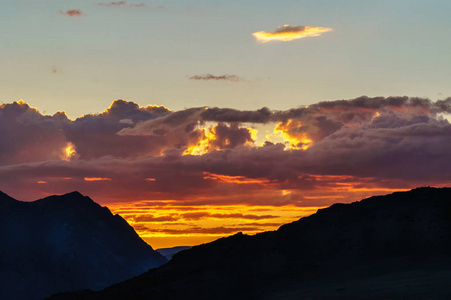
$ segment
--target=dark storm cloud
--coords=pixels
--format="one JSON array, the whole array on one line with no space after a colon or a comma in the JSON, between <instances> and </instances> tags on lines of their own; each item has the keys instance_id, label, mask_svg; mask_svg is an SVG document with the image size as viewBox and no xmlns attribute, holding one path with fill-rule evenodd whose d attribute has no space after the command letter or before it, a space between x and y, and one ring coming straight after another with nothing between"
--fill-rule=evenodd
<instances>
[{"instance_id":1,"label":"dark storm cloud","mask_svg":"<svg viewBox=\"0 0 451 300\"><path fill-rule=\"evenodd\" d=\"M207 81L211 80L216 81L227 81L236 82L243 81L245 80L236 75L231 75L227 74L223 75L218 75L220 76L210 74L206 74L204 75L197 75L189 76L188 78L191 80L200 80Z\"/></svg>"}]
</instances>

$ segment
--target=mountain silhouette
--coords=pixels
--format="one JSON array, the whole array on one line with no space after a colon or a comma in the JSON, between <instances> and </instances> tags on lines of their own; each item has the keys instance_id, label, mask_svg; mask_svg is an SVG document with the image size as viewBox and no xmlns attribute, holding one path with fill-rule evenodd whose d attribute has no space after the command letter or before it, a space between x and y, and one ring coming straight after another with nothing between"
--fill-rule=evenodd
<instances>
[{"instance_id":1,"label":"mountain silhouette","mask_svg":"<svg viewBox=\"0 0 451 300\"><path fill-rule=\"evenodd\" d=\"M406 192L399 192L384 196L377 196L349 204L335 204L312 215L281 227L276 231L249 236L238 234L177 253L168 263L134 278L112 286L100 292L84 291L55 295L50 299L388 299L450 299L451 293L451 188L419 188Z\"/></svg>"},{"instance_id":2,"label":"mountain silhouette","mask_svg":"<svg viewBox=\"0 0 451 300\"><path fill-rule=\"evenodd\" d=\"M75 192L59 196L52 196L32 202L17 201L0 191L0 299L42 299L58 292L85 289L98 290L145 272L150 268L159 266L168 261L143 241L123 218L110 212L108 208L100 206L89 198Z\"/></svg>"},{"instance_id":3,"label":"mountain silhouette","mask_svg":"<svg viewBox=\"0 0 451 300\"><path fill-rule=\"evenodd\" d=\"M177 247L163 248L156 249L157 252L164 256L169 260L171 260L174 255L181 251L186 250L192 248L192 246L175 246Z\"/></svg>"}]
</instances>

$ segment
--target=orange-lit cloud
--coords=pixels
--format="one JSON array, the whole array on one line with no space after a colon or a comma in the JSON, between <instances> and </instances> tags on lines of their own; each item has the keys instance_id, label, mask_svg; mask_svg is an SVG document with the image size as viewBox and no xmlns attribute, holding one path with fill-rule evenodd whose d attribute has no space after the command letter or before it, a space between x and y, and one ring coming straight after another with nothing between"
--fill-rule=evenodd
<instances>
[{"instance_id":1,"label":"orange-lit cloud","mask_svg":"<svg viewBox=\"0 0 451 300\"><path fill-rule=\"evenodd\" d=\"M70 159L76 156L76 153L75 146L70 142L69 141L63 151L63 155L62 159L68 161L72 160Z\"/></svg>"},{"instance_id":2,"label":"orange-lit cloud","mask_svg":"<svg viewBox=\"0 0 451 300\"><path fill-rule=\"evenodd\" d=\"M256 38L258 42L263 43L274 41L290 41L303 38L310 37L320 36L321 34L334 30L331 28L322 27L304 26L293 26L285 25L280 27L279 27L274 31L270 32L264 31L254 32L252 35Z\"/></svg>"},{"instance_id":3,"label":"orange-lit cloud","mask_svg":"<svg viewBox=\"0 0 451 300\"><path fill-rule=\"evenodd\" d=\"M251 145L253 142L256 134L256 130L251 128L241 128L236 124L232 124L228 125L223 123L219 123L215 126L211 126L207 129L203 128L198 129L198 138L191 141L183 153L185 155L202 155L215 150L230 149L243 145Z\"/></svg>"},{"instance_id":4,"label":"orange-lit cloud","mask_svg":"<svg viewBox=\"0 0 451 300\"><path fill-rule=\"evenodd\" d=\"M63 11L59 10L58 12L59 14L71 17L80 17L84 15L84 14L81 10L77 9L70 9L72 10Z\"/></svg>"},{"instance_id":5,"label":"orange-lit cloud","mask_svg":"<svg viewBox=\"0 0 451 300\"><path fill-rule=\"evenodd\" d=\"M113 179L109 178L95 177L84 177L84 180L87 181L110 181Z\"/></svg>"},{"instance_id":6,"label":"orange-lit cloud","mask_svg":"<svg viewBox=\"0 0 451 300\"><path fill-rule=\"evenodd\" d=\"M247 178L243 176L232 176L216 174L211 173L207 172L202 173L206 176L202 177L205 179L209 179L214 180L218 182L225 183L246 184L259 184L266 185L271 183L271 181L267 179L261 178L262 179L256 178Z\"/></svg>"},{"instance_id":7,"label":"orange-lit cloud","mask_svg":"<svg viewBox=\"0 0 451 300\"><path fill-rule=\"evenodd\" d=\"M282 122L278 123L274 130L274 133L281 134L289 149L300 149L305 150L309 148L313 143L312 139L310 139L307 131L303 130L302 123L298 121L290 119L286 122Z\"/></svg>"}]
</instances>

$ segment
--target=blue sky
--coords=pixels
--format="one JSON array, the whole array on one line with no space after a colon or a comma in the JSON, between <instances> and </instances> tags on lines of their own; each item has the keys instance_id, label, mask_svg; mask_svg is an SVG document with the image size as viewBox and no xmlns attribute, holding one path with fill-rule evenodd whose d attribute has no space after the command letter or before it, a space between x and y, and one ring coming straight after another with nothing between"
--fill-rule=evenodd
<instances>
[{"instance_id":1,"label":"blue sky","mask_svg":"<svg viewBox=\"0 0 451 300\"><path fill-rule=\"evenodd\" d=\"M174 110L198 106L213 106L254 109L266 106L272 109L286 109L325 100L348 99L363 95L374 96L415 96L442 99L451 95L450 79L451 22L447 14L451 8L451 4L445 1L165 1L128 1L123 6L98 6L99 1L55 1L7 0L2 3L0 14L1 53L0 100L5 103L22 99L43 112L51 114L62 109L72 118L85 114L104 111L114 99L120 98L136 102L142 105L155 104L164 105ZM286 42L258 43L251 33L258 31L272 31L285 24L296 26L318 26L334 29L320 36ZM189 76L206 74L221 75L236 75L244 80L238 82L189 80ZM79 17L68 17L57 12L78 9L85 15ZM146 7L130 7L142 3Z\"/></svg>"}]
</instances>

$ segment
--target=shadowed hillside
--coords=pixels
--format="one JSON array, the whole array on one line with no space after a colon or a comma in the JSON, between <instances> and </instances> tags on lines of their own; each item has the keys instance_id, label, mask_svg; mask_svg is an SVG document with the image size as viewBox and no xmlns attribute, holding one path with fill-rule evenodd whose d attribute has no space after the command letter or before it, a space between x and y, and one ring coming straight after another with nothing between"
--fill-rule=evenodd
<instances>
[{"instance_id":1,"label":"shadowed hillside","mask_svg":"<svg viewBox=\"0 0 451 300\"><path fill-rule=\"evenodd\" d=\"M89 288L97 290L140 274L153 267L159 266L168 261L144 242L120 215L112 215L108 208L99 206L89 198L75 192L59 196L53 196L32 202L17 201L0 191L0 299L42 299L58 292Z\"/></svg>"},{"instance_id":2,"label":"shadowed hillside","mask_svg":"<svg viewBox=\"0 0 451 300\"><path fill-rule=\"evenodd\" d=\"M295 222L282 226L279 230L251 236L239 234L180 252L167 264L130 280L112 286L101 292L83 292L56 295L51 299L337 299L426 298L443 299L451 296L451 194L451 189L419 188L408 192L400 192L385 196L372 197L352 204L336 204Z\"/></svg>"}]
</instances>

